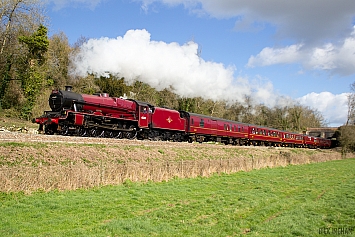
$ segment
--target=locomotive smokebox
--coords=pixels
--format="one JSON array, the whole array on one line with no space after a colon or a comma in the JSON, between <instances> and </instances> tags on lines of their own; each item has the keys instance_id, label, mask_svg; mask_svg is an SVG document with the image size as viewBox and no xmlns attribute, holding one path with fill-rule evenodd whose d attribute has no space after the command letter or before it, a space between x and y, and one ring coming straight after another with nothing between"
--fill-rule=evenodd
<instances>
[{"instance_id":1,"label":"locomotive smokebox","mask_svg":"<svg viewBox=\"0 0 355 237\"><path fill-rule=\"evenodd\" d=\"M68 85L66 86L65 87L65 91L72 91L72 86Z\"/></svg>"}]
</instances>

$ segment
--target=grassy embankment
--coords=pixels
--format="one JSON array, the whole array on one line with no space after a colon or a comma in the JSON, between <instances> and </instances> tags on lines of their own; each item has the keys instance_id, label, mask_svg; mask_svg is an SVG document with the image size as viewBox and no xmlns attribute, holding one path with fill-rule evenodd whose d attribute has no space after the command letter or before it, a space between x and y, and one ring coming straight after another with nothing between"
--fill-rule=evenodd
<instances>
[{"instance_id":1,"label":"grassy embankment","mask_svg":"<svg viewBox=\"0 0 355 237\"><path fill-rule=\"evenodd\" d=\"M325 227L332 233L336 228L342 228L349 233L355 234L355 159L341 160L303 165L282 167L229 174L215 175L208 178L182 179L174 179L168 182L152 183L134 183L127 181L122 185L91 189L87 190L39 192L26 195L20 193L0 194L0 236L7 236L238 236L242 235L253 236L319 236L319 230Z\"/></svg>"},{"instance_id":2,"label":"grassy embankment","mask_svg":"<svg viewBox=\"0 0 355 237\"><path fill-rule=\"evenodd\" d=\"M41 142L37 141L27 142L0 142L0 191L7 192L21 191L30 192L40 189L47 191L56 189L63 190L121 184L127 180L136 182L159 181L166 181L176 177L182 178L207 177L216 173L232 173L240 171L248 171L268 167L286 166L292 164L303 164L341 159L340 153L331 150L285 149L253 148L218 145L184 144L162 142L120 141L104 138L105 144L95 144L96 139L85 139L79 144L77 139L73 143L61 142ZM95 143L84 144L90 141Z\"/></svg>"}]
</instances>

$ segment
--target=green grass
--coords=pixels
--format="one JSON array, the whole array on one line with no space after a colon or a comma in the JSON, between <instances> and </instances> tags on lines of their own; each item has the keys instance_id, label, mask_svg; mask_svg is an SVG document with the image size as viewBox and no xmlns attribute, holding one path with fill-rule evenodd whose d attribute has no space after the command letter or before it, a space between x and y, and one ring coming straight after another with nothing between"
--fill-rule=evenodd
<instances>
[{"instance_id":1,"label":"green grass","mask_svg":"<svg viewBox=\"0 0 355 237\"><path fill-rule=\"evenodd\" d=\"M0 194L0 236L242 236L319 236L319 228L352 228L355 236L355 159L349 159L329 162L280 168L257 170L207 178L185 179L175 179L169 182L144 184L127 181L121 186L62 192L55 191L47 193L39 192L29 195L20 193Z\"/></svg>"}]
</instances>

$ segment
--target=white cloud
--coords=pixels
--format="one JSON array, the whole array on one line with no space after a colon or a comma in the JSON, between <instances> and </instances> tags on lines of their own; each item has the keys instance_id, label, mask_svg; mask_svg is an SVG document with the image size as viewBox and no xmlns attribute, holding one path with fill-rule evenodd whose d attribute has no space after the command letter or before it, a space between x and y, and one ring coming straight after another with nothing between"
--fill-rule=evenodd
<instances>
[{"instance_id":1,"label":"white cloud","mask_svg":"<svg viewBox=\"0 0 355 237\"><path fill-rule=\"evenodd\" d=\"M300 63L305 69L318 70L323 70L342 75L350 75L355 73L355 28L350 36L337 45L329 43L325 44L321 47L315 47L311 48L305 47L301 44L292 45L282 48L272 48L266 47L258 54L249 58L247 65L248 67L265 66L280 64Z\"/></svg>"},{"instance_id":2,"label":"white cloud","mask_svg":"<svg viewBox=\"0 0 355 237\"><path fill-rule=\"evenodd\" d=\"M209 99L218 100L223 99L229 101L243 101L246 94L254 97L257 103L263 102L265 105L272 106L278 102L271 83L264 80L257 80L250 83L247 78L238 77L234 78L235 66L224 66L223 64L204 60L198 56L198 45L193 42L189 42L183 45L176 43L167 43L160 41L151 41L149 32L145 30L129 30L123 37L111 38L90 39L87 43L83 44L78 55L74 58L75 66L75 70L73 74L84 76L88 73L93 73L100 76L105 76L108 72L123 77L130 83L136 80L142 81L159 90L172 87L174 91L181 96L189 97L200 96Z\"/></svg>"},{"instance_id":3,"label":"white cloud","mask_svg":"<svg viewBox=\"0 0 355 237\"><path fill-rule=\"evenodd\" d=\"M329 92L325 92L317 93L312 92L312 93L306 95L302 97L297 99L298 102L303 105L308 106L315 109L319 111L330 124L330 126L340 126L346 123L348 107L347 103L348 93L344 93L335 95Z\"/></svg>"},{"instance_id":4,"label":"white cloud","mask_svg":"<svg viewBox=\"0 0 355 237\"><path fill-rule=\"evenodd\" d=\"M278 31L277 36L296 39L300 42L308 43L326 39L333 39L350 32L352 25L352 21L355 14L355 5L353 0L332 1L316 0L299 0L295 1L275 0L261 1L239 0L144 0L134 0L142 3L142 7L147 10L154 2L159 2L167 5L174 6L182 4L193 12L200 14L206 14L218 18L236 18L236 29L242 30L255 27L255 24L266 22L277 27Z\"/></svg>"},{"instance_id":5,"label":"white cloud","mask_svg":"<svg viewBox=\"0 0 355 237\"><path fill-rule=\"evenodd\" d=\"M316 69L330 70L332 72L343 75L350 75L355 73L355 28L351 35L344 40L341 45L327 44L321 48L315 48L311 54L310 61L306 63L306 66Z\"/></svg>"},{"instance_id":6,"label":"white cloud","mask_svg":"<svg viewBox=\"0 0 355 237\"><path fill-rule=\"evenodd\" d=\"M300 50L302 47L302 45L292 45L287 47L275 49L267 47L262 50L257 56L252 56L250 57L247 65L248 67L263 66L267 66L276 64L287 63L294 63L300 60L301 58Z\"/></svg>"}]
</instances>

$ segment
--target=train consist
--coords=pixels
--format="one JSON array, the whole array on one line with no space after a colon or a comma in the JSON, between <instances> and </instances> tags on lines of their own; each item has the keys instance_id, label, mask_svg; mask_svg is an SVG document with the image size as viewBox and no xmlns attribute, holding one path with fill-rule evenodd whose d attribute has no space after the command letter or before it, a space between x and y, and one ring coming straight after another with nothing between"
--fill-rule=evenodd
<instances>
[{"instance_id":1,"label":"train consist","mask_svg":"<svg viewBox=\"0 0 355 237\"><path fill-rule=\"evenodd\" d=\"M319 148L331 148L331 140L323 138L316 137L275 129L228 120L182 111L159 107L143 102L127 99L112 97L105 93L92 95L80 94L72 92L71 87L67 86L65 90L53 90L49 98L49 104L52 111L45 111L41 117L35 119L34 122L39 123L39 130L43 131L47 134L55 134L100 137L136 139L163 140L181 142L185 141L192 142L205 142L212 141L226 144L243 145L279 146L294 147Z\"/></svg>"}]
</instances>

